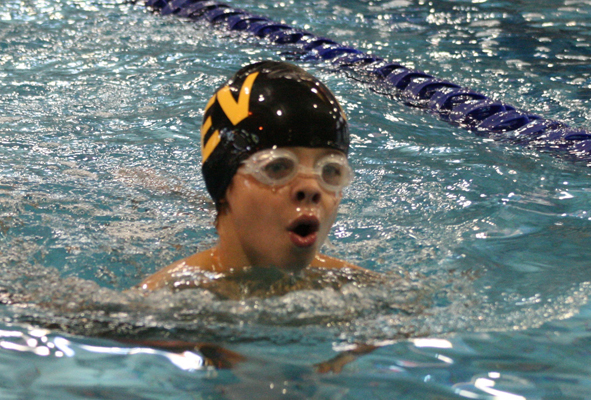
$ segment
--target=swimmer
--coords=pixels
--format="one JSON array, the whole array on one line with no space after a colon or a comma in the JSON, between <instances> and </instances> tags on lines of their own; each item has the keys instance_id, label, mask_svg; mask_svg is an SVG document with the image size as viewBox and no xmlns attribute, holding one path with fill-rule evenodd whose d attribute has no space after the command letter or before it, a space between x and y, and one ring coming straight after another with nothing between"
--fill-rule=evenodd
<instances>
[{"instance_id":1,"label":"swimmer","mask_svg":"<svg viewBox=\"0 0 591 400\"><path fill-rule=\"evenodd\" d=\"M382 276L342 260L321 254L320 250L335 220L343 189L352 181L353 173L348 163L349 131L344 113L333 94L313 76L296 66L283 62L266 61L247 66L239 70L226 85L218 89L205 108L201 133L203 163L202 170L207 189L216 205L217 214L215 224L220 239L214 247L178 261L148 277L138 287L144 290L199 288L209 290L222 299L237 299L283 295L293 290L333 288L338 290L345 284L375 284L381 282ZM159 340L133 340L125 343L146 345L169 351L195 350L204 356L210 364L219 368L231 368L247 358L215 344ZM351 349L315 366L317 372L340 372L345 365L376 348L369 344L357 344Z\"/></svg>"},{"instance_id":2,"label":"swimmer","mask_svg":"<svg viewBox=\"0 0 591 400\"><path fill-rule=\"evenodd\" d=\"M238 71L229 82L218 90L206 105L201 130L202 170L207 189L216 205L217 215L215 224L219 237L218 245L178 261L148 277L138 286L146 291L164 288L179 289L194 287L206 288L224 298L234 299L255 296L280 295L292 290L319 288L329 286L337 288L352 281L351 275L376 275L348 262L318 253L335 220L343 189L350 184L353 174L347 160L349 145L349 132L346 117L337 100L325 85L301 68L285 62L264 61L246 66Z\"/></svg>"}]
</instances>

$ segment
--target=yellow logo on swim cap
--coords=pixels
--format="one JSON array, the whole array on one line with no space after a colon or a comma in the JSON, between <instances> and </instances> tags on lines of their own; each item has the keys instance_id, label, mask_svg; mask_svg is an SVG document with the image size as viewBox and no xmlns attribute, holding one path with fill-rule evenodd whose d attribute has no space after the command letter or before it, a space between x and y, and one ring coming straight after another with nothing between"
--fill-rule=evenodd
<instances>
[{"instance_id":1,"label":"yellow logo on swim cap","mask_svg":"<svg viewBox=\"0 0 591 400\"><path fill-rule=\"evenodd\" d=\"M218 101L222 109L233 125L236 125L248 116L248 111L251 89L255 80L259 73L257 72L250 75L246 78L242 87L240 90L238 101L236 102L230 91L230 87L226 86L218 91L217 96Z\"/></svg>"},{"instance_id":2,"label":"yellow logo on swim cap","mask_svg":"<svg viewBox=\"0 0 591 400\"><path fill-rule=\"evenodd\" d=\"M206 107L205 112L213 105L216 99L225 114L233 125L237 125L249 115L249 106L251 90L255 80L260 72L255 72L246 78L239 92L238 101L235 101L229 86L225 86L216 93L208 103ZM206 143L204 143L204 136L212 125L211 117L208 117L201 128L202 144L202 152L203 164L220 142L219 130L217 130L213 133Z\"/></svg>"}]
</instances>

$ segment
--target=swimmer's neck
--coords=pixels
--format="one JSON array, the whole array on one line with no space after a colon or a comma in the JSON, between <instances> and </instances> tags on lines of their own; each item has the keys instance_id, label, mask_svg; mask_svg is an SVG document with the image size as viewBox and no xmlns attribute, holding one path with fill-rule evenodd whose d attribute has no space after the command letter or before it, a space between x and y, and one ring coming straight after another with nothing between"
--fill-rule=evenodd
<instances>
[{"instance_id":1,"label":"swimmer's neck","mask_svg":"<svg viewBox=\"0 0 591 400\"><path fill-rule=\"evenodd\" d=\"M232 263L229 258L225 258L218 245L202 252L193 255L181 260L185 267L211 271L220 273L235 272L244 269L263 269L268 268L282 271L286 273L295 273L300 272L309 267L313 268L332 269L350 268L351 269L364 269L342 260L319 253L315 254L310 262L301 268L283 268L271 265L252 265L247 262L237 263Z\"/></svg>"},{"instance_id":2,"label":"swimmer's neck","mask_svg":"<svg viewBox=\"0 0 591 400\"><path fill-rule=\"evenodd\" d=\"M235 247L228 248L224 246L221 240L217 245L204 252L204 256L201 260L209 259L209 262L200 264L209 266L207 269L213 272L226 273L239 271L245 269L253 270L270 269L280 270L286 273L298 273L314 263L314 255L304 263L299 265L292 265L284 266L271 263L260 262L256 257L248 257L241 251L237 251ZM198 256L199 253L194 256Z\"/></svg>"}]
</instances>

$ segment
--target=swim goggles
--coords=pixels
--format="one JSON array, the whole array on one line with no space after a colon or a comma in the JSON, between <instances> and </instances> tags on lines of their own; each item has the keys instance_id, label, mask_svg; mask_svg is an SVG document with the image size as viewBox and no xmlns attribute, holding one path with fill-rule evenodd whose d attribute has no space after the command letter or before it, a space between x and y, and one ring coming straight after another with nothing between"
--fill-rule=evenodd
<instances>
[{"instance_id":1,"label":"swim goggles","mask_svg":"<svg viewBox=\"0 0 591 400\"><path fill-rule=\"evenodd\" d=\"M287 149L280 148L263 150L256 153L243 162L239 172L251 175L260 182L269 186L279 186L287 184L291 181L301 172L310 175L314 175L322 187L327 190L333 192L339 192L352 181L353 173L345 156L338 153L331 153L319 159L313 168L304 167L300 164L299 160L295 154Z\"/></svg>"}]
</instances>

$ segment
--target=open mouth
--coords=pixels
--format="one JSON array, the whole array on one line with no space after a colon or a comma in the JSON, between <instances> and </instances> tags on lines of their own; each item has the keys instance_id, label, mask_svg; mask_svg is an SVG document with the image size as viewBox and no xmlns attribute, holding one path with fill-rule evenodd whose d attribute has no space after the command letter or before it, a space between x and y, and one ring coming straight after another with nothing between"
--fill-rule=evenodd
<instances>
[{"instance_id":1,"label":"open mouth","mask_svg":"<svg viewBox=\"0 0 591 400\"><path fill-rule=\"evenodd\" d=\"M317 232L319 228L319 222L317 218L313 217L313 218L308 217L306 218L300 218L292 223L289 230L299 236L305 237Z\"/></svg>"},{"instance_id":2,"label":"open mouth","mask_svg":"<svg viewBox=\"0 0 591 400\"><path fill-rule=\"evenodd\" d=\"M319 220L314 216L302 216L293 221L288 228L293 242L299 247L307 247L312 245L316 242L317 234L319 227Z\"/></svg>"}]
</instances>

